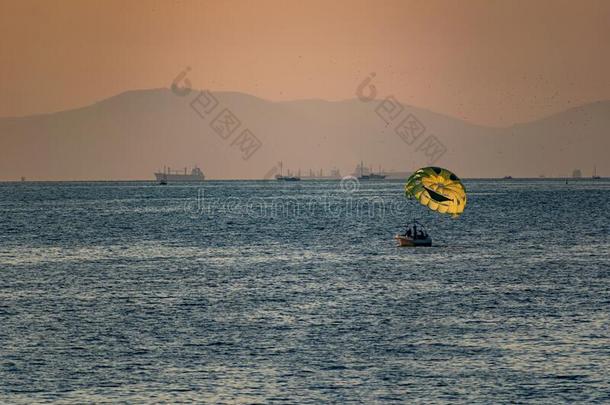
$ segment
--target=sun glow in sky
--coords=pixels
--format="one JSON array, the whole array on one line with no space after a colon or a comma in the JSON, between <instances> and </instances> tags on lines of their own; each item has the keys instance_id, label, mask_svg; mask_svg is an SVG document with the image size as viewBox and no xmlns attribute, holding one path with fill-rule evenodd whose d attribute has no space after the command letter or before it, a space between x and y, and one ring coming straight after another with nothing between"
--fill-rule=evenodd
<instances>
[{"instance_id":1,"label":"sun glow in sky","mask_svg":"<svg viewBox=\"0 0 610 405\"><path fill-rule=\"evenodd\" d=\"M378 86L384 94L393 94L402 101L477 123L502 126L538 118L580 104L610 98L610 54L607 40L610 36L610 2L604 1L340 1L30 1L1 0L0 5L0 116L28 115L79 107L127 90L166 87L183 67L191 65L193 86L213 89L239 91L272 100L319 98L334 100L354 97L354 88L369 72L376 72Z\"/></svg>"}]
</instances>

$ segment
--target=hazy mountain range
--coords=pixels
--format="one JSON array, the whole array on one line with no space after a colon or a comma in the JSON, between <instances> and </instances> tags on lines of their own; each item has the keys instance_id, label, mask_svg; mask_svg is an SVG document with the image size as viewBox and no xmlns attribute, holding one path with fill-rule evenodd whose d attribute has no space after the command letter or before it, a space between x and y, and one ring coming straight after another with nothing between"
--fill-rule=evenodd
<instances>
[{"instance_id":1,"label":"hazy mountain range","mask_svg":"<svg viewBox=\"0 0 610 405\"><path fill-rule=\"evenodd\" d=\"M213 92L218 104L209 115L200 116L190 104L200 93L194 90L181 97L167 88L126 92L83 108L47 114L13 118L0 118L0 180L18 180L22 175L30 180L153 179L153 172L166 165L176 169L196 165L200 166L209 178L261 178L273 176L278 170L277 161L283 161L285 168L300 170L340 168L343 174L349 174L361 160L377 169L380 165L386 170L406 171L429 164L433 159L426 155L424 146L430 146L433 134L446 151L434 164L454 170L461 177L536 177L540 175L555 177L570 175L573 169L579 168L589 177L596 163L598 174L607 175L610 171L610 101L598 102L576 107L549 117L505 128L484 127L415 107L405 105L402 114L388 124L376 112L381 100L364 102L356 98L344 101L304 100L284 102L271 102L245 94L230 92ZM227 107L241 123L230 136L225 132L220 135L210 127L213 119ZM396 125L410 113L426 130L403 132L404 140L395 132ZM262 144L246 161L243 155L253 152L252 143L243 143L252 136L241 132L247 128ZM206 94L195 105L202 113Z\"/></svg>"}]
</instances>

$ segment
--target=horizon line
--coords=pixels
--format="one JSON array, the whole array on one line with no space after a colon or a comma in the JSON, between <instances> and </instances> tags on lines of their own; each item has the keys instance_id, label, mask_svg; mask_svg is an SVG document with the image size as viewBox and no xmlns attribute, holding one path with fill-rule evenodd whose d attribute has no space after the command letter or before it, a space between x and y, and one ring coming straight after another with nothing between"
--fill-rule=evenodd
<instances>
[{"instance_id":1,"label":"horizon line","mask_svg":"<svg viewBox=\"0 0 610 405\"><path fill-rule=\"evenodd\" d=\"M125 183L130 182L142 182L159 184L156 179L83 179L79 180L73 179L51 180L31 180L26 178L25 180L4 180L0 179L0 184L11 183L17 183L21 184L26 183L95 183L102 182L109 183L114 182L116 183L121 182ZM610 179L610 177L601 176L598 180L592 177L574 177L570 176L556 177L547 177L533 176L504 178L502 177L474 177L468 176L459 178L463 180L500 180L509 182L515 180L551 180L564 181L568 180L581 181L591 180L594 181ZM256 181L272 182L279 184L286 184L277 181L276 179L254 178L214 178L201 181L182 181L168 182L168 184L189 185L196 185L211 182ZM408 177L403 178L394 178L379 180L364 180L364 184L371 183L378 183L386 181L405 181ZM324 181L325 182L341 182L342 178L332 179L315 179L301 178L302 182Z\"/></svg>"}]
</instances>

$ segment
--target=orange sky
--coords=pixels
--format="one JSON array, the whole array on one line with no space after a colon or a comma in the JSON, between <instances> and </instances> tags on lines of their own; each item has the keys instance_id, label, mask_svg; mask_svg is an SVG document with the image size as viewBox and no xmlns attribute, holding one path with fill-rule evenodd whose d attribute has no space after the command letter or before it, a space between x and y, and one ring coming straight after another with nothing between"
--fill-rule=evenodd
<instances>
[{"instance_id":1,"label":"orange sky","mask_svg":"<svg viewBox=\"0 0 610 405\"><path fill-rule=\"evenodd\" d=\"M375 72L380 96L392 94L405 102L481 124L502 126L533 119L591 101L610 99L610 1L215 1L46 1L0 0L0 117L56 111L82 106L130 89L166 87L185 66L192 66L190 78L195 87L245 92L273 100L320 98L334 100L354 97L355 88L368 73Z\"/></svg>"}]
</instances>

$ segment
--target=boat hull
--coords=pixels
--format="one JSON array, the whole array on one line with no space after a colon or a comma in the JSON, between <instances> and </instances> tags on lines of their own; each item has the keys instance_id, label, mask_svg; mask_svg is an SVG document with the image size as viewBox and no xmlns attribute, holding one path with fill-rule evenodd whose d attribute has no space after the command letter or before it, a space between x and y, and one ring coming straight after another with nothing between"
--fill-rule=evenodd
<instances>
[{"instance_id":1,"label":"boat hull","mask_svg":"<svg viewBox=\"0 0 610 405\"><path fill-rule=\"evenodd\" d=\"M283 176L277 175L276 178L276 180L281 181L300 181L301 179L300 177L290 176Z\"/></svg>"},{"instance_id":2,"label":"boat hull","mask_svg":"<svg viewBox=\"0 0 610 405\"><path fill-rule=\"evenodd\" d=\"M176 174L158 173L154 173L157 181L162 182L162 181L171 182L199 182L204 181L205 177L204 175Z\"/></svg>"},{"instance_id":3,"label":"boat hull","mask_svg":"<svg viewBox=\"0 0 610 405\"><path fill-rule=\"evenodd\" d=\"M369 175L363 175L358 177L358 180L384 180L386 176L385 175L371 174Z\"/></svg>"},{"instance_id":4,"label":"boat hull","mask_svg":"<svg viewBox=\"0 0 610 405\"><path fill-rule=\"evenodd\" d=\"M428 247L432 246L432 242L430 237L423 239L414 239L407 237L403 235L397 235L393 238L398 241L398 246L403 247Z\"/></svg>"}]
</instances>

